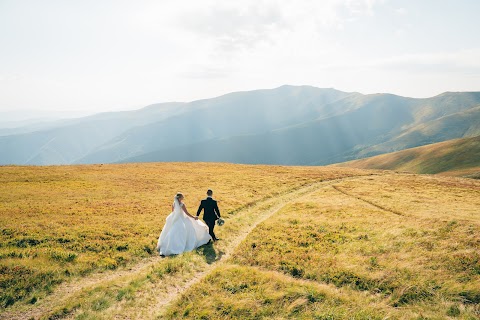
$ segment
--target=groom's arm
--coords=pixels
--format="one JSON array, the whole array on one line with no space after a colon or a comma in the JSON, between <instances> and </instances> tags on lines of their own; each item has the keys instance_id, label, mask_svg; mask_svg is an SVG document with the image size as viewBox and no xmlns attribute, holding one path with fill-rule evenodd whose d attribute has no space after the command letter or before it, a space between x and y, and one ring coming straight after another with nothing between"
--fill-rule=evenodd
<instances>
[{"instance_id":1,"label":"groom's arm","mask_svg":"<svg viewBox=\"0 0 480 320\"><path fill-rule=\"evenodd\" d=\"M201 201L200 205L197 211L197 218L199 216L203 208L203 201Z\"/></svg>"},{"instance_id":2,"label":"groom's arm","mask_svg":"<svg viewBox=\"0 0 480 320\"><path fill-rule=\"evenodd\" d=\"M219 218L220 217L221 217L219 208L218 207L217 202L215 202L215 206L214 209L216 212Z\"/></svg>"}]
</instances>

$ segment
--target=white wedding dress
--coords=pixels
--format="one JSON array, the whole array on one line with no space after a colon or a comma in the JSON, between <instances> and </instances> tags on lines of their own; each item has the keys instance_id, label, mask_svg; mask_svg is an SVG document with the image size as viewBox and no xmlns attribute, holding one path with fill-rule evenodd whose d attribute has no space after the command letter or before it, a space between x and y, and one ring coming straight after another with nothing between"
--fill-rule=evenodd
<instances>
[{"instance_id":1,"label":"white wedding dress","mask_svg":"<svg viewBox=\"0 0 480 320\"><path fill-rule=\"evenodd\" d=\"M211 238L208 231L208 226L203 222L199 220L195 220L187 216L184 211L181 205L176 198L174 201L173 210L166 219L165 225L160 234L157 245L157 250L160 255L172 255L190 251L209 242Z\"/></svg>"}]
</instances>

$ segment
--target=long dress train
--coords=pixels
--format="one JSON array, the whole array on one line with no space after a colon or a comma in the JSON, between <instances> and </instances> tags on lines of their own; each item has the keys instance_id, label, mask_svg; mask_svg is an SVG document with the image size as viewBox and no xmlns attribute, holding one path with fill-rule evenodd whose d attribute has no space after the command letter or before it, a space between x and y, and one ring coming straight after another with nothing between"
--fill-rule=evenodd
<instances>
[{"instance_id":1,"label":"long dress train","mask_svg":"<svg viewBox=\"0 0 480 320\"><path fill-rule=\"evenodd\" d=\"M173 210L166 219L165 225L160 234L157 245L157 250L160 255L172 255L190 251L198 247L207 243L211 238L208 232L208 226L203 222L199 220L195 220L187 216L183 210L182 205L175 198Z\"/></svg>"}]
</instances>

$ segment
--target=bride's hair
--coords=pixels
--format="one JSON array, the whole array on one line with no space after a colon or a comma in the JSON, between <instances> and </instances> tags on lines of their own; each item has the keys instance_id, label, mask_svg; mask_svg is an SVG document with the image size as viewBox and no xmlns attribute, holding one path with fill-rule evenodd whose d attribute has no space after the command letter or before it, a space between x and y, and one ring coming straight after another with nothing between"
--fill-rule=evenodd
<instances>
[{"instance_id":1,"label":"bride's hair","mask_svg":"<svg viewBox=\"0 0 480 320\"><path fill-rule=\"evenodd\" d=\"M179 202L181 198L184 198L183 194L179 192L179 193L176 194L175 199L177 199Z\"/></svg>"}]
</instances>

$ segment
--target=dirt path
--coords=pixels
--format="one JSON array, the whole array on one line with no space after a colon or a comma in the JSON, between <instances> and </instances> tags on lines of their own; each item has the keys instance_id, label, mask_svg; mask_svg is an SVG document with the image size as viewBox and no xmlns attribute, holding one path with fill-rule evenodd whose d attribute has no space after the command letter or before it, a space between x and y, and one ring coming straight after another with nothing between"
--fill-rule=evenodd
<instances>
[{"instance_id":1,"label":"dirt path","mask_svg":"<svg viewBox=\"0 0 480 320\"><path fill-rule=\"evenodd\" d=\"M224 251L220 260L206 265L202 271L195 273L189 280L179 283L166 282L165 286L156 286L151 288L148 294L153 294L154 302L151 306L150 318L158 317L169 304L178 298L189 288L200 281L216 267L226 261L236 248L252 231L256 226L272 216L286 205L301 197L314 192L321 188L333 185L340 182L348 180L360 179L364 176L354 176L337 179L327 180L313 183L288 192L275 197L260 201L250 207L244 208L228 219L227 223L234 223L239 220L247 226L234 237L222 239L220 245ZM135 265L124 269L94 274L89 276L60 285L52 294L42 299L34 307L22 306L15 310L0 314L0 320L9 319L13 320L20 319L37 319L50 315L54 309L64 305L78 293L84 290L93 289L105 283L115 281L121 282L123 280L127 281L133 275L145 272L156 264L162 258L155 256L141 261Z\"/></svg>"},{"instance_id":2,"label":"dirt path","mask_svg":"<svg viewBox=\"0 0 480 320\"><path fill-rule=\"evenodd\" d=\"M125 277L132 274L141 272L147 269L159 259L156 257L152 257L143 260L137 264L127 268L113 271L109 271L98 273L62 284L50 295L42 299L40 303L36 306L28 309L24 306L18 311L8 312L0 315L1 320L5 319L14 320L37 319L49 313L57 306L63 304L71 298L71 296L80 291L90 287L94 287L102 283Z\"/></svg>"},{"instance_id":3,"label":"dirt path","mask_svg":"<svg viewBox=\"0 0 480 320\"><path fill-rule=\"evenodd\" d=\"M363 176L354 176L356 177L351 177L318 182L294 191L285 195L273 198L256 205L257 206L264 205L270 203L275 203L268 211L260 211L251 225L235 238L226 250L222 260L216 263L211 265L201 273L180 287L175 288L168 296L158 296L152 312L152 319L160 317L169 304L173 302L192 286L199 282L215 268L225 263L241 242L245 240L250 233L260 224L271 217L288 204L296 200L315 192L321 188L332 186L337 183L349 180L361 178Z\"/></svg>"}]
</instances>

